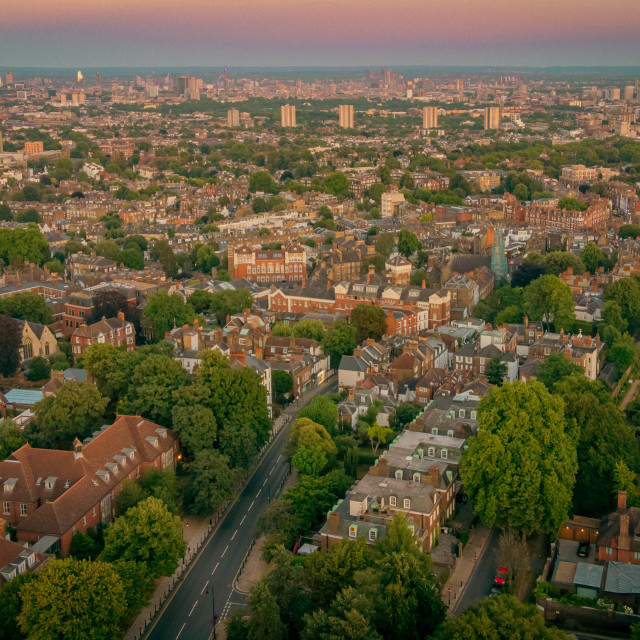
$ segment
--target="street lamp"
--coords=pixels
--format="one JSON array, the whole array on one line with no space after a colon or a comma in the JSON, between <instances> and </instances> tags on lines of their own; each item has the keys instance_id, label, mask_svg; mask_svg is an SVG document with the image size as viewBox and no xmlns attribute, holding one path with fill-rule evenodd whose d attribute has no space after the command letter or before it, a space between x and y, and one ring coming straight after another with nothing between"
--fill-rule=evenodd
<instances>
[{"instance_id":1,"label":"street lamp","mask_svg":"<svg viewBox=\"0 0 640 640\"><path fill-rule=\"evenodd\" d=\"M215 600L214 587L212 583L211 587L212 607L212 614L213 636L214 640L217 636L216 635L216 625L215 604ZM206 593L208 596L209 592L209 588L207 588Z\"/></svg>"}]
</instances>

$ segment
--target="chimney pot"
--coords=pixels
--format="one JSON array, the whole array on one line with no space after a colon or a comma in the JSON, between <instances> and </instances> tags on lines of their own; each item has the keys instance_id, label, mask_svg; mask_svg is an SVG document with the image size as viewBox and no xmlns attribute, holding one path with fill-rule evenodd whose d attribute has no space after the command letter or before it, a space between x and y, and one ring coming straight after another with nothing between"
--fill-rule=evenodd
<instances>
[{"instance_id":1,"label":"chimney pot","mask_svg":"<svg viewBox=\"0 0 640 640\"><path fill-rule=\"evenodd\" d=\"M625 491L618 491L618 495L617 506L618 510L623 510L627 508L627 492Z\"/></svg>"}]
</instances>

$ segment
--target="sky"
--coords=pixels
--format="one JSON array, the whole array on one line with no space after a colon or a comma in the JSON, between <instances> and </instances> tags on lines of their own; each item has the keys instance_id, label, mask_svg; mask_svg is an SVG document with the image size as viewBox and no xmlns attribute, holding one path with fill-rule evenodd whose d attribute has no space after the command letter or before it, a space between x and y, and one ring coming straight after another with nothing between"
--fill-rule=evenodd
<instances>
[{"instance_id":1,"label":"sky","mask_svg":"<svg viewBox=\"0 0 640 640\"><path fill-rule=\"evenodd\" d=\"M0 66L84 67L101 66L298 66L489 65L497 66L640 65L640 0L398 0L54 0L0 0Z\"/></svg>"}]
</instances>

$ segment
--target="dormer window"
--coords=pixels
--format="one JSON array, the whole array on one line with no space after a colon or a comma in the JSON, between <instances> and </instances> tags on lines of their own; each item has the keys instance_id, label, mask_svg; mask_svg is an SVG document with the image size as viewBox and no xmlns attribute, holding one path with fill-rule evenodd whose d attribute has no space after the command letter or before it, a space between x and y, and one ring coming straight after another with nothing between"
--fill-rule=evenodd
<instances>
[{"instance_id":1,"label":"dormer window","mask_svg":"<svg viewBox=\"0 0 640 640\"><path fill-rule=\"evenodd\" d=\"M48 490L53 490L54 487L56 482L57 478L53 477L48 477L45 481L45 489Z\"/></svg>"},{"instance_id":2,"label":"dormer window","mask_svg":"<svg viewBox=\"0 0 640 640\"><path fill-rule=\"evenodd\" d=\"M441 451L441 459L442 459L446 460L448 454L447 449L444 449L444 447Z\"/></svg>"},{"instance_id":3,"label":"dormer window","mask_svg":"<svg viewBox=\"0 0 640 640\"><path fill-rule=\"evenodd\" d=\"M411 500L409 498L405 498L403 502L403 505L405 509L410 509L411 504Z\"/></svg>"},{"instance_id":4,"label":"dormer window","mask_svg":"<svg viewBox=\"0 0 640 640\"><path fill-rule=\"evenodd\" d=\"M18 480L17 478L9 478L3 483L4 491L7 493L11 493L16 484Z\"/></svg>"},{"instance_id":5,"label":"dormer window","mask_svg":"<svg viewBox=\"0 0 640 640\"><path fill-rule=\"evenodd\" d=\"M438 435L438 428L436 427L432 427L431 431L432 435Z\"/></svg>"},{"instance_id":6,"label":"dormer window","mask_svg":"<svg viewBox=\"0 0 640 640\"><path fill-rule=\"evenodd\" d=\"M428 457L433 458L435 457L435 447L429 447L428 450Z\"/></svg>"},{"instance_id":7,"label":"dormer window","mask_svg":"<svg viewBox=\"0 0 640 640\"><path fill-rule=\"evenodd\" d=\"M390 496L389 501L390 506L395 507L397 503L396 502L396 497L394 496Z\"/></svg>"},{"instance_id":8,"label":"dormer window","mask_svg":"<svg viewBox=\"0 0 640 640\"><path fill-rule=\"evenodd\" d=\"M403 471L401 470L396 470L395 473L395 479L398 480L402 480L403 478Z\"/></svg>"},{"instance_id":9,"label":"dormer window","mask_svg":"<svg viewBox=\"0 0 640 640\"><path fill-rule=\"evenodd\" d=\"M373 528L369 530L369 541L375 541L377 537L377 529Z\"/></svg>"},{"instance_id":10,"label":"dormer window","mask_svg":"<svg viewBox=\"0 0 640 640\"><path fill-rule=\"evenodd\" d=\"M356 538L357 536L357 525L350 525L349 528L349 537L352 538Z\"/></svg>"}]
</instances>

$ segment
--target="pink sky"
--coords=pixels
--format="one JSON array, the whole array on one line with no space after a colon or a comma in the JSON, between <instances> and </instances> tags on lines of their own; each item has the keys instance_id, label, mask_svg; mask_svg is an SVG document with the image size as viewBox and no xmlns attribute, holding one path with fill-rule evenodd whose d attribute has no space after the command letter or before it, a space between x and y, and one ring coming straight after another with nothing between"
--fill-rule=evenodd
<instances>
[{"instance_id":1,"label":"pink sky","mask_svg":"<svg viewBox=\"0 0 640 640\"><path fill-rule=\"evenodd\" d=\"M191 64L218 65L222 59L231 64L254 65L285 64L413 64L640 64L640 0L485 0L459 0L452 2L421 0L329 0L320 3L302 0L94 0L2 0L2 19L0 23L0 64L47 65Z\"/></svg>"}]
</instances>

